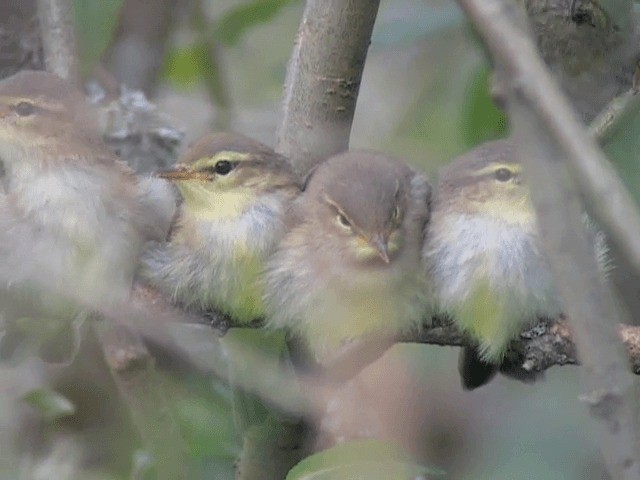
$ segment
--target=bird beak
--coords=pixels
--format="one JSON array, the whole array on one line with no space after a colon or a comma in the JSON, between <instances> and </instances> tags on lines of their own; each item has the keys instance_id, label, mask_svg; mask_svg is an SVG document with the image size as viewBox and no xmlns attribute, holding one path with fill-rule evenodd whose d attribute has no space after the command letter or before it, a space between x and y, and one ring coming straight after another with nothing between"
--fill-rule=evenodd
<instances>
[{"instance_id":1,"label":"bird beak","mask_svg":"<svg viewBox=\"0 0 640 480\"><path fill-rule=\"evenodd\" d=\"M172 169L158 171L154 173L154 176L165 179L173 181L190 179L196 177L196 172L189 168L184 166L177 166Z\"/></svg>"},{"instance_id":2,"label":"bird beak","mask_svg":"<svg viewBox=\"0 0 640 480\"><path fill-rule=\"evenodd\" d=\"M370 243L374 248L377 252L380 257L387 265L390 261L388 249L388 240L385 235L380 234L376 234L370 241Z\"/></svg>"}]
</instances>

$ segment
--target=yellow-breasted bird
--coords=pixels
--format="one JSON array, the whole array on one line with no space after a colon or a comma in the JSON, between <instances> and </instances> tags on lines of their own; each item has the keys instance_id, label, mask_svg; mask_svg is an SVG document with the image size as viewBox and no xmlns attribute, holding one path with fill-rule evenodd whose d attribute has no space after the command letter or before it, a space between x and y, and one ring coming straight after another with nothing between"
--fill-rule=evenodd
<instances>
[{"instance_id":1,"label":"yellow-breasted bird","mask_svg":"<svg viewBox=\"0 0 640 480\"><path fill-rule=\"evenodd\" d=\"M561 311L560 300L555 288L547 259L541 249L535 213L530 201L529 189L522 181L522 169L517 160L514 146L505 140L486 143L464 154L442 169L434 198L431 222L427 231L423 254L438 310L451 316L458 327L476 342L476 346L463 348L459 364L463 387L473 390L492 379L502 361L509 343L523 330L541 318L555 318ZM601 265L606 264L606 249L602 236L597 234L595 249Z\"/></svg>"},{"instance_id":2,"label":"yellow-breasted bird","mask_svg":"<svg viewBox=\"0 0 640 480\"><path fill-rule=\"evenodd\" d=\"M424 227L428 220L431 187L425 176L416 172L403 162L380 153L365 151L354 151L334 156L320 164L308 177L304 191L294 203L288 218L288 231L275 254L268 260L265 277L268 326L286 329L305 343L315 361L321 364L329 362L345 343L372 334L393 335L408 331L418 326L426 313L425 279L420 257Z\"/></svg>"},{"instance_id":3,"label":"yellow-breasted bird","mask_svg":"<svg viewBox=\"0 0 640 480\"><path fill-rule=\"evenodd\" d=\"M290 203L300 192L300 184L287 159L275 153L271 148L243 135L231 133L213 133L203 137L187 150L172 170L159 172L158 176L176 183L183 199L174 227L167 241L153 244L145 253L140 274L147 283L170 296L174 302L192 310L204 311L216 308L242 324L263 316L262 288L259 279L265 260L275 249L285 230L284 217Z\"/></svg>"},{"instance_id":4,"label":"yellow-breasted bird","mask_svg":"<svg viewBox=\"0 0 640 480\"><path fill-rule=\"evenodd\" d=\"M95 309L128 299L137 260L146 240L165 237L171 214L163 211L154 197L156 184L138 179L127 165L119 161L101 140L96 119L83 94L55 75L43 72L23 71L0 82L0 309L4 321L47 318L67 321L90 309Z\"/></svg>"}]
</instances>

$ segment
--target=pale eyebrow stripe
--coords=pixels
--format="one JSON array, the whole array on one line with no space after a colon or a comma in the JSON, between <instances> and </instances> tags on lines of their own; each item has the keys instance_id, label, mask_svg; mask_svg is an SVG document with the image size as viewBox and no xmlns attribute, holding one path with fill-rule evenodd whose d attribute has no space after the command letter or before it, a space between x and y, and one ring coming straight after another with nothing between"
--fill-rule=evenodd
<instances>
[{"instance_id":1,"label":"pale eyebrow stripe","mask_svg":"<svg viewBox=\"0 0 640 480\"><path fill-rule=\"evenodd\" d=\"M509 169L513 172L517 174L522 172L522 165L515 163L509 163L493 162L482 169L469 172L476 176L482 176L486 174L490 174L494 172L499 168L503 167Z\"/></svg>"},{"instance_id":2,"label":"pale eyebrow stripe","mask_svg":"<svg viewBox=\"0 0 640 480\"><path fill-rule=\"evenodd\" d=\"M57 102L48 102L43 100L39 98L38 100L34 102L33 98L28 97L8 96L0 96L0 102L8 104L16 105L21 102L26 102L30 103L39 108L54 110L59 111L63 109L63 105Z\"/></svg>"}]
</instances>

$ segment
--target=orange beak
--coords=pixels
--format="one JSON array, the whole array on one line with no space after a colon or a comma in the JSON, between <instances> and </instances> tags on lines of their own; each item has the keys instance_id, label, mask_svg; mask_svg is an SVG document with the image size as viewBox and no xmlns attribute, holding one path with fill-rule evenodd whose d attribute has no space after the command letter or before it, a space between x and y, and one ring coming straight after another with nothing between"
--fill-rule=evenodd
<instances>
[{"instance_id":1,"label":"orange beak","mask_svg":"<svg viewBox=\"0 0 640 480\"><path fill-rule=\"evenodd\" d=\"M165 179L173 181L180 180L184 180L196 178L199 176L199 173L192 170L187 167L181 166L177 166L172 169L158 171L154 173L154 176Z\"/></svg>"}]
</instances>

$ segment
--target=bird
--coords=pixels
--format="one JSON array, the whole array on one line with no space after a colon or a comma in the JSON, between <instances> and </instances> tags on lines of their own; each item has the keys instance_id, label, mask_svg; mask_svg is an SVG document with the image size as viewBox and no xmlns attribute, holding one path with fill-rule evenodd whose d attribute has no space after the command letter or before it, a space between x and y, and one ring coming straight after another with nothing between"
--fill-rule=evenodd
<instances>
[{"instance_id":1,"label":"bird","mask_svg":"<svg viewBox=\"0 0 640 480\"><path fill-rule=\"evenodd\" d=\"M201 312L216 310L228 316L234 325L245 325L264 316L263 291L260 279L265 261L275 250L285 231L285 215L291 202L300 193L301 181L294 173L288 159L276 153L272 148L241 134L226 132L212 132L198 139L181 157L171 170L156 172L157 176L173 183L179 190L181 202L170 236L162 242L152 242L143 255L139 275L141 281L170 297L171 301L190 311Z\"/></svg>"},{"instance_id":2,"label":"bird","mask_svg":"<svg viewBox=\"0 0 640 480\"><path fill-rule=\"evenodd\" d=\"M347 343L376 335L392 337L418 328L427 313L426 279L420 266L423 231L428 221L431 186L426 176L414 170L401 160L373 151L356 150L336 155L323 161L307 176L302 194L294 201L287 219L287 233L267 263L264 275L267 328L287 330L293 339L302 344L311 361L321 366L329 364Z\"/></svg>"},{"instance_id":3,"label":"bird","mask_svg":"<svg viewBox=\"0 0 640 480\"><path fill-rule=\"evenodd\" d=\"M38 330L44 330L55 321L74 322L90 311L101 309L128 300L138 260L145 242L166 237L172 213L165 211L168 202L159 202L156 194L161 195L165 187L155 182L141 179L112 153L101 140L95 114L80 91L55 74L37 71L23 71L0 81L0 311L5 327L25 317L38 321Z\"/></svg>"},{"instance_id":4,"label":"bird","mask_svg":"<svg viewBox=\"0 0 640 480\"><path fill-rule=\"evenodd\" d=\"M490 381L499 369L510 341L516 338L523 330L536 324L540 318L554 319L562 312L562 305L554 283L548 260L541 245L536 216L530 197L530 190L522 178L522 167L518 160L515 146L508 140L498 140L482 144L455 159L441 170L433 203L431 221L425 237L423 258L431 286L435 311L450 316L458 327L472 340L473 345L462 348L459 361L459 369L463 388L470 390L480 387ZM599 232L594 238L594 253L603 267L607 263L606 244Z\"/></svg>"}]
</instances>

